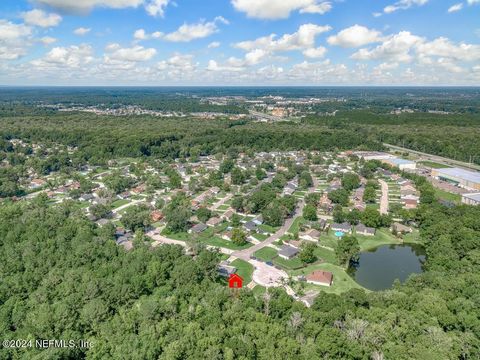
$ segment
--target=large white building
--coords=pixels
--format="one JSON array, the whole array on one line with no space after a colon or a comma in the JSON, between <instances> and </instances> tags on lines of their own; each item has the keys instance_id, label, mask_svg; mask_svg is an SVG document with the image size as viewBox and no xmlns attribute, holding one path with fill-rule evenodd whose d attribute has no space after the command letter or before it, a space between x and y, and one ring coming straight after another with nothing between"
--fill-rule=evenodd
<instances>
[{"instance_id":1,"label":"large white building","mask_svg":"<svg viewBox=\"0 0 480 360\"><path fill-rule=\"evenodd\" d=\"M411 170L415 170L416 168L416 163L413 161L397 158L392 158L388 159L382 160L383 162L388 164L394 167L398 167L401 170L407 170L407 169Z\"/></svg>"},{"instance_id":2,"label":"large white building","mask_svg":"<svg viewBox=\"0 0 480 360\"><path fill-rule=\"evenodd\" d=\"M469 205L480 205L480 192L476 193L468 193L462 194L462 203Z\"/></svg>"},{"instance_id":3,"label":"large white building","mask_svg":"<svg viewBox=\"0 0 480 360\"><path fill-rule=\"evenodd\" d=\"M432 176L437 179L451 183L455 185L466 189L480 191L480 172L467 170L459 168L441 168L439 169L432 169Z\"/></svg>"}]
</instances>

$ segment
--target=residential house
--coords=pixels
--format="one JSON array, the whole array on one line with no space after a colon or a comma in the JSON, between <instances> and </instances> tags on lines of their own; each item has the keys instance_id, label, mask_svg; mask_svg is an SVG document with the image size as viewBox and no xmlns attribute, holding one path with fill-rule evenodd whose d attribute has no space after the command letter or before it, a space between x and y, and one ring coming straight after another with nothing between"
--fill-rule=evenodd
<instances>
[{"instance_id":1,"label":"residential house","mask_svg":"<svg viewBox=\"0 0 480 360\"><path fill-rule=\"evenodd\" d=\"M302 234L300 236L301 239L309 241L318 241L321 234L320 231L319 231L315 229L309 229L309 230Z\"/></svg>"},{"instance_id":2,"label":"residential house","mask_svg":"<svg viewBox=\"0 0 480 360\"><path fill-rule=\"evenodd\" d=\"M331 272L320 270L316 270L306 276L306 281L309 283L317 285L327 286L331 286L333 282L333 275Z\"/></svg>"},{"instance_id":3,"label":"residential house","mask_svg":"<svg viewBox=\"0 0 480 360\"><path fill-rule=\"evenodd\" d=\"M213 217L209 219L206 223L206 225L212 227L216 226L222 222L222 218L221 220L219 217Z\"/></svg>"},{"instance_id":4,"label":"residential house","mask_svg":"<svg viewBox=\"0 0 480 360\"><path fill-rule=\"evenodd\" d=\"M283 245L278 253L278 255L282 258L287 260L292 258L297 255L299 251L298 249L288 245Z\"/></svg>"},{"instance_id":5,"label":"residential house","mask_svg":"<svg viewBox=\"0 0 480 360\"><path fill-rule=\"evenodd\" d=\"M227 221L228 221L232 218L235 213L233 210L230 209L226 211L220 216L222 220Z\"/></svg>"},{"instance_id":6,"label":"residential house","mask_svg":"<svg viewBox=\"0 0 480 360\"><path fill-rule=\"evenodd\" d=\"M371 227L368 227L361 223L355 226L356 234L367 236L374 236L376 231L376 229Z\"/></svg>"},{"instance_id":7,"label":"residential house","mask_svg":"<svg viewBox=\"0 0 480 360\"><path fill-rule=\"evenodd\" d=\"M200 223L195 225L191 228L190 228L188 232L190 233L197 234L202 232L206 230L208 227L207 225L203 223Z\"/></svg>"},{"instance_id":8,"label":"residential house","mask_svg":"<svg viewBox=\"0 0 480 360\"><path fill-rule=\"evenodd\" d=\"M394 231L398 233L410 233L413 231L412 228L409 227L397 222L396 222L392 224L392 231Z\"/></svg>"},{"instance_id":9,"label":"residential house","mask_svg":"<svg viewBox=\"0 0 480 360\"><path fill-rule=\"evenodd\" d=\"M341 232L350 234L352 231L352 227L350 223L345 222L343 223L333 223L330 228L334 231L339 231Z\"/></svg>"},{"instance_id":10,"label":"residential house","mask_svg":"<svg viewBox=\"0 0 480 360\"><path fill-rule=\"evenodd\" d=\"M257 230L257 224L256 224L252 221L247 221L243 226L246 231L256 232Z\"/></svg>"},{"instance_id":11,"label":"residential house","mask_svg":"<svg viewBox=\"0 0 480 360\"><path fill-rule=\"evenodd\" d=\"M262 225L263 223L263 215L259 214L261 215L256 216L252 221L253 222L257 225Z\"/></svg>"}]
</instances>

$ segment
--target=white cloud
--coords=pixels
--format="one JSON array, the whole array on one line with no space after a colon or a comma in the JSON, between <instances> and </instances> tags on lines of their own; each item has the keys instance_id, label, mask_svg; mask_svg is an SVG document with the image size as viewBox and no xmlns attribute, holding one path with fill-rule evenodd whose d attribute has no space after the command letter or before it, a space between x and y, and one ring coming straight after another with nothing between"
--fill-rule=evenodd
<instances>
[{"instance_id":1,"label":"white cloud","mask_svg":"<svg viewBox=\"0 0 480 360\"><path fill-rule=\"evenodd\" d=\"M361 26L356 24L339 32L337 35L331 36L327 40L330 45L335 45L347 48L350 47L357 47L362 46L367 44L381 41L381 33L376 30L368 29L367 27Z\"/></svg>"},{"instance_id":2,"label":"white cloud","mask_svg":"<svg viewBox=\"0 0 480 360\"><path fill-rule=\"evenodd\" d=\"M57 39L52 37L46 36L39 39L41 43L42 42L45 45L49 45L56 42L57 40Z\"/></svg>"},{"instance_id":3,"label":"white cloud","mask_svg":"<svg viewBox=\"0 0 480 360\"><path fill-rule=\"evenodd\" d=\"M85 35L91 31L91 29L90 28L80 27L76 29L72 32L76 35L81 36Z\"/></svg>"},{"instance_id":4,"label":"white cloud","mask_svg":"<svg viewBox=\"0 0 480 360\"><path fill-rule=\"evenodd\" d=\"M480 0L467 0L467 3L470 5L480 4Z\"/></svg>"},{"instance_id":5,"label":"white cloud","mask_svg":"<svg viewBox=\"0 0 480 360\"><path fill-rule=\"evenodd\" d=\"M90 63L94 60L92 47L86 43L78 46L62 47L55 47L48 52L43 58L31 61L31 64L38 69L46 69L44 70L55 68L77 68Z\"/></svg>"},{"instance_id":6,"label":"white cloud","mask_svg":"<svg viewBox=\"0 0 480 360\"><path fill-rule=\"evenodd\" d=\"M320 14L322 15L328 12L332 9L332 6L330 2L323 2L319 3L313 3L305 7L300 9L300 13L307 13Z\"/></svg>"},{"instance_id":7,"label":"white cloud","mask_svg":"<svg viewBox=\"0 0 480 360\"><path fill-rule=\"evenodd\" d=\"M463 43L456 45L446 38L441 37L432 41L418 44L417 49L417 53L421 56L430 57L435 56L454 59L460 61L480 61L480 45L476 45Z\"/></svg>"},{"instance_id":8,"label":"white cloud","mask_svg":"<svg viewBox=\"0 0 480 360\"><path fill-rule=\"evenodd\" d=\"M327 50L325 47L321 46L320 47L314 48L310 48L303 51L303 55L309 58L320 58L324 57L327 52Z\"/></svg>"},{"instance_id":9,"label":"white cloud","mask_svg":"<svg viewBox=\"0 0 480 360\"><path fill-rule=\"evenodd\" d=\"M27 12L23 12L21 15L27 25L37 26L42 27L53 27L58 25L62 21L62 17L60 15L52 13L49 14L42 10L36 9Z\"/></svg>"},{"instance_id":10,"label":"white cloud","mask_svg":"<svg viewBox=\"0 0 480 360\"><path fill-rule=\"evenodd\" d=\"M198 23L194 24L186 24L186 23L181 26L174 32L163 35L162 38L168 41L175 42L187 42L191 41L195 39L204 38L209 36L219 31L217 24L218 23L228 24L229 22L224 17L218 16L213 21L209 22L202 21Z\"/></svg>"},{"instance_id":11,"label":"white cloud","mask_svg":"<svg viewBox=\"0 0 480 360\"><path fill-rule=\"evenodd\" d=\"M143 40L147 38L148 37L144 29L139 29L134 32L134 38L137 40Z\"/></svg>"},{"instance_id":12,"label":"white cloud","mask_svg":"<svg viewBox=\"0 0 480 360\"><path fill-rule=\"evenodd\" d=\"M407 31L402 31L397 34L391 35L386 38L383 43L370 50L363 48L359 50L350 57L359 60L372 60L383 59L398 62L408 62L412 60L412 57L410 51L415 44L421 43L423 39L414 35Z\"/></svg>"},{"instance_id":13,"label":"white cloud","mask_svg":"<svg viewBox=\"0 0 480 360\"><path fill-rule=\"evenodd\" d=\"M276 35L272 34L268 36L262 37L252 41L245 41L234 44L234 47L248 51L259 48L272 52L298 50L302 50L314 47L316 35L332 30L330 26L321 26L313 24L304 24L299 27L297 32L290 34L285 34L277 40L275 40Z\"/></svg>"},{"instance_id":14,"label":"white cloud","mask_svg":"<svg viewBox=\"0 0 480 360\"><path fill-rule=\"evenodd\" d=\"M156 50L153 48L145 48L142 46L137 45L130 48L122 48L118 43L108 44L106 48L105 60L108 61L113 60L129 62L137 62L150 60L156 53Z\"/></svg>"},{"instance_id":15,"label":"white cloud","mask_svg":"<svg viewBox=\"0 0 480 360\"><path fill-rule=\"evenodd\" d=\"M6 20L0 19L0 59L7 60L14 60L26 54L26 49L30 44L30 36L32 32L32 29L24 24L16 24Z\"/></svg>"},{"instance_id":16,"label":"white cloud","mask_svg":"<svg viewBox=\"0 0 480 360\"><path fill-rule=\"evenodd\" d=\"M220 42L214 41L215 42L210 42L212 43L208 44L207 48L211 49L213 48L217 48L221 45Z\"/></svg>"},{"instance_id":17,"label":"white cloud","mask_svg":"<svg viewBox=\"0 0 480 360\"><path fill-rule=\"evenodd\" d=\"M164 60L157 63L157 68L160 70L172 69L186 71L192 71L199 65L193 62L193 55L187 54L182 54L176 53L171 57L167 60Z\"/></svg>"},{"instance_id":18,"label":"white cloud","mask_svg":"<svg viewBox=\"0 0 480 360\"><path fill-rule=\"evenodd\" d=\"M410 8L414 6L422 6L426 4L430 0L400 0L395 3L384 8L384 12L388 14L392 13L399 10L405 10Z\"/></svg>"},{"instance_id":19,"label":"white cloud","mask_svg":"<svg viewBox=\"0 0 480 360\"><path fill-rule=\"evenodd\" d=\"M164 16L165 9L170 2L170 0L32 0L39 5L44 5L61 11L73 13L80 13L85 14L90 12L95 8L105 8L122 9L131 7L136 8L143 5L147 13L152 16Z\"/></svg>"},{"instance_id":20,"label":"white cloud","mask_svg":"<svg viewBox=\"0 0 480 360\"><path fill-rule=\"evenodd\" d=\"M264 19L284 19L289 17L290 13L297 10L303 13L315 13L322 14L328 12L332 7L330 1L308 0L282 0L278 1L274 0L231 0L232 4L236 10L246 13L248 17Z\"/></svg>"},{"instance_id":21,"label":"white cloud","mask_svg":"<svg viewBox=\"0 0 480 360\"><path fill-rule=\"evenodd\" d=\"M167 7L170 2L170 0L153 0L146 4L145 8L148 14L152 16L158 16L163 17L165 12L165 8Z\"/></svg>"},{"instance_id":22,"label":"white cloud","mask_svg":"<svg viewBox=\"0 0 480 360\"><path fill-rule=\"evenodd\" d=\"M459 3L455 4L448 8L448 13L451 13L460 11L463 7L463 3Z\"/></svg>"}]
</instances>

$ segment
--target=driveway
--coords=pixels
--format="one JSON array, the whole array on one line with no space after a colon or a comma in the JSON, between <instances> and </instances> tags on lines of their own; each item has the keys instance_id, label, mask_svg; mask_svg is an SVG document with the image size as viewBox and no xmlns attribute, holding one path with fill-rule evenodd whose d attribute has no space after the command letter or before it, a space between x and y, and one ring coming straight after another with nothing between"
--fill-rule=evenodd
<instances>
[{"instance_id":1,"label":"driveway","mask_svg":"<svg viewBox=\"0 0 480 360\"><path fill-rule=\"evenodd\" d=\"M253 281L258 284L262 286L269 287L277 287L282 286L282 280L285 279L285 281L288 277L287 273L272 266L267 265L262 262L254 260L249 260L250 264L251 264L255 267L252 277Z\"/></svg>"}]
</instances>

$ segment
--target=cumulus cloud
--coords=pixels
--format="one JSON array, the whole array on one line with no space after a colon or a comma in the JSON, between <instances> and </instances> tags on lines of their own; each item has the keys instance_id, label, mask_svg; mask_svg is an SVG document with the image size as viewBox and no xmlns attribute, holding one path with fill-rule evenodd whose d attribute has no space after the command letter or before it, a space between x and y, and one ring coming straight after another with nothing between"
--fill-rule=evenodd
<instances>
[{"instance_id":1,"label":"cumulus cloud","mask_svg":"<svg viewBox=\"0 0 480 360\"><path fill-rule=\"evenodd\" d=\"M356 24L356 25L350 27L342 30L336 35L330 36L327 40L330 45L335 45L347 48L359 47L368 44L381 41L381 32L374 30L366 28L368 27L361 26Z\"/></svg>"},{"instance_id":2,"label":"cumulus cloud","mask_svg":"<svg viewBox=\"0 0 480 360\"><path fill-rule=\"evenodd\" d=\"M24 24L16 24L2 19L0 22L0 59L7 60L14 60L26 54L27 48L30 44L30 36L32 32L32 29Z\"/></svg>"},{"instance_id":3,"label":"cumulus cloud","mask_svg":"<svg viewBox=\"0 0 480 360\"><path fill-rule=\"evenodd\" d=\"M327 1L311 0L283 0L279 1L265 0L232 0L232 4L236 10L246 13L248 17L264 19L284 19L289 17L291 12L296 11L300 11L300 13L312 13L323 14L331 10L332 7L331 2Z\"/></svg>"},{"instance_id":4,"label":"cumulus cloud","mask_svg":"<svg viewBox=\"0 0 480 360\"><path fill-rule=\"evenodd\" d=\"M184 24L175 31L164 35L161 37L165 40L173 42L188 42L193 40L207 37L219 31L217 23L229 24L228 20L220 16L214 19L213 21L209 22L202 21L198 23L192 24Z\"/></svg>"},{"instance_id":5,"label":"cumulus cloud","mask_svg":"<svg viewBox=\"0 0 480 360\"><path fill-rule=\"evenodd\" d=\"M72 32L76 35L81 36L85 35L91 31L91 29L90 28L80 27L78 28L77 28Z\"/></svg>"},{"instance_id":6,"label":"cumulus cloud","mask_svg":"<svg viewBox=\"0 0 480 360\"><path fill-rule=\"evenodd\" d=\"M351 57L358 60L388 60L396 62L409 62L412 58L410 51L414 45L422 42L423 38L414 35L407 31L402 31L397 34L391 35L386 38L383 43L372 49L367 49L363 48L354 53Z\"/></svg>"},{"instance_id":7,"label":"cumulus cloud","mask_svg":"<svg viewBox=\"0 0 480 360\"><path fill-rule=\"evenodd\" d=\"M310 48L303 51L303 55L309 58L320 58L324 57L327 52L327 50L325 47L319 46L321 47L314 48Z\"/></svg>"},{"instance_id":8,"label":"cumulus cloud","mask_svg":"<svg viewBox=\"0 0 480 360\"><path fill-rule=\"evenodd\" d=\"M35 3L65 12L74 13L80 13L85 14L90 12L95 8L114 8L112 9L136 8L143 5L148 14L154 16L164 16L164 12L171 0L34 0Z\"/></svg>"},{"instance_id":9,"label":"cumulus cloud","mask_svg":"<svg viewBox=\"0 0 480 360\"><path fill-rule=\"evenodd\" d=\"M429 42L419 43L416 50L419 55L428 57L431 56L435 56L454 59L460 61L480 61L480 45L461 43L457 45L445 37L441 37Z\"/></svg>"},{"instance_id":10,"label":"cumulus cloud","mask_svg":"<svg viewBox=\"0 0 480 360\"><path fill-rule=\"evenodd\" d=\"M42 58L31 61L31 64L38 69L48 69L61 67L66 68L76 68L90 63L94 60L92 47L86 43L78 46L62 47L54 47Z\"/></svg>"},{"instance_id":11,"label":"cumulus cloud","mask_svg":"<svg viewBox=\"0 0 480 360\"><path fill-rule=\"evenodd\" d=\"M145 8L148 14L152 15L153 16L157 16L164 17L165 9L168 5L170 2L170 0L153 0L146 4Z\"/></svg>"},{"instance_id":12,"label":"cumulus cloud","mask_svg":"<svg viewBox=\"0 0 480 360\"><path fill-rule=\"evenodd\" d=\"M23 12L21 15L27 25L37 26L42 27L53 27L58 25L62 21L62 17L60 15L52 13L46 13L45 11L38 9L34 9L27 12Z\"/></svg>"},{"instance_id":13,"label":"cumulus cloud","mask_svg":"<svg viewBox=\"0 0 480 360\"><path fill-rule=\"evenodd\" d=\"M385 13L388 14L395 12L399 10L405 10L410 8L414 6L422 6L426 4L430 0L399 0L393 4L385 7L384 10Z\"/></svg>"},{"instance_id":14,"label":"cumulus cloud","mask_svg":"<svg viewBox=\"0 0 480 360\"><path fill-rule=\"evenodd\" d=\"M122 48L118 43L108 44L105 50L105 60L108 61L113 60L129 62L137 62L150 60L156 53L156 50L153 48L145 48L139 45L128 48Z\"/></svg>"},{"instance_id":15,"label":"cumulus cloud","mask_svg":"<svg viewBox=\"0 0 480 360\"><path fill-rule=\"evenodd\" d=\"M321 26L313 24L302 24L295 33L289 34L285 34L277 40L277 35L273 34L250 41L245 41L234 44L234 47L247 51L250 51L257 48L266 50L272 52L297 50L301 50L311 48L313 48L315 44L315 39L317 35L331 30L331 26Z\"/></svg>"}]
</instances>

